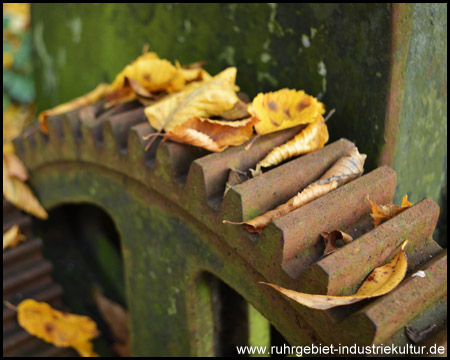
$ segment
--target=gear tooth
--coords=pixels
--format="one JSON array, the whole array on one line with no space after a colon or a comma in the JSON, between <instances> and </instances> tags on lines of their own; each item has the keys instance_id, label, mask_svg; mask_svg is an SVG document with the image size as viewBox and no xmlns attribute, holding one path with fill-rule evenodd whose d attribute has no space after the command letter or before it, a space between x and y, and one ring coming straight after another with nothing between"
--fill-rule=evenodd
<instances>
[{"instance_id":1,"label":"gear tooth","mask_svg":"<svg viewBox=\"0 0 450 360\"><path fill-rule=\"evenodd\" d=\"M394 196L396 181L396 174L390 167L383 166L330 192L307 204L273 221L271 225L278 226L283 232L284 255L283 268L292 278L296 278L313 263L319 259L323 252L322 241L320 237L320 232L344 229L358 222L363 216L368 216L371 208L366 195L378 203L390 203Z\"/></svg>"},{"instance_id":2,"label":"gear tooth","mask_svg":"<svg viewBox=\"0 0 450 360\"><path fill-rule=\"evenodd\" d=\"M376 329L372 342L378 344L387 344L397 333L404 337L405 325L413 323L420 323L422 330L434 324L438 328L447 315L447 254L446 249L428 261L423 265L407 275L400 285L387 294L370 302L346 318L341 324L343 333L350 332L354 329L365 329L369 328ZM413 273L420 269L425 270L426 277L412 277ZM430 343L437 344L433 339L434 332L430 337ZM409 250L411 244L407 244L408 262L409 264Z\"/></svg>"},{"instance_id":3,"label":"gear tooth","mask_svg":"<svg viewBox=\"0 0 450 360\"><path fill-rule=\"evenodd\" d=\"M79 147L82 141L81 127L80 116L80 109L64 114L61 116L63 139L60 143L60 153L63 158L67 160L74 160L79 158Z\"/></svg>"},{"instance_id":4,"label":"gear tooth","mask_svg":"<svg viewBox=\"0 0 450 360\"><path fill-rule=\"evenodd\" d=\"M273 169L248 180L243 183L234 186L236 192L241 198L243 219L248 219L262 214L284 203L293 197L300 191L312 182L316 180L341 157L346 155L355 145L348 140L342 139L321 149L297 158L280 165ZM255 213L255 209L258 209L258 213Z\"/></svg>"},{"instance_id":5,"label":"gear tooth","mask_svg":"<svg viewBox=\"0 0 450 360\"><path fill-rule=\"evenodd\" d=\"M315 285L308 290L315 292L333 295L343 295L343 291L355 291L368 274L367 271L381 265L382 261L394 253L396 248L406 239L408 239L408 269L410 270L422 263L427 261L431 255L435 255L442 250L439 245L432 240L432 236L439 214L439 206L430 199L425 199L389 220L374 228L370 216L363 217L360 221L353 223L350 229L341 229L353 236L354 241L315 263L301 275L301 282ZM407 229L401 224L409 224ZM363 268L360 264L364 264Z\"/></svg>"},{"instance_id":6,"label":"gear tooth","mask_svg":"<svg viewBox=\"0 0 450 360\"><path fill-rule=\"evenodd\" d=\"M156 164L159 171L165 172L171 175L175 182L180 183L185 183L189 169L193 161L198 158L206 155L209 151L190 145L177 143L170 141L161 141L156 152Z\"/></svg>"},{"instance_id":7,"label":"gear tooth","mask_svg":"<svg viewBox=\"0 0 450 360\"><path fill-rule=\"evenodd\" d=\"M125 153L127 152L127 147L128 133L131 127L138 124L147 121L144 112L144 107L139 107L131 110L112 115L104 120L103 125L103 134L105 145L109 145L111 143L115 144L116 147L120 152Z\"/></svg>"},{"instance_id":8,"label":"gear tooth","mask_svg":"<svg viewBox=\"0 0 450 360\"><path fill-rule=\"evenodd\" d=\"M81 131L83 140L88 141L91 148L91 146L95 147L99 147L103 146L104 139L103 138L102 123L96 120L92 121L82 123L81 127Z\"/></svg>"},{"instance_id":9,"label":"gear tooth","mask_svg":"<svg viewBox=\"0 0 450 360\"><path fill-rule=\"evenodd\" d=\"M62 141L64 137L63 132L62 123L61 121L62 115L56 115L52 116L49 116L46 121L47 121L47 124L49 140L52 144L58 144Z\"/></svg>"},{"instance_id":10,"label":"gear tooth","mask_svg":"<svg viewBox=\"0 0 450 360\"><path fill-rule=\"evenodd\" d=\"M245 171L252 167L276 146L279 146L297 134L304 126L300 126L278 132L261 137L255 141L249 150L245 150L246 144L236 147L231 147L220 153L213 153L196 160L191 181L202 182L205 189L206 201L214 208L218 208L222 202L226 184L229 174L230 168ZM235 208L228 209L234 214ZM203 180L198 180L200 176Z\"/></svg>"},{"instance_id":11,"label":"gear tooth","mask_svg":"<svg viewBox=\"0 0 450 360\"><path fill-rule=\"evenodd\" d=\"M23 157L25 152L23 135L20 135L13 139L13 143L16 154L20 157Z\"/></svg>"},{"instance_id":12,"label":"gear tooth","mask_svg":"<svg viewBox=\"0 0 450 360\"><path fill-rule=\"evenodd\" d=\"M156 154L156 150L161 139L160 137L155 138L148 150L144 149L151 140L151 139L144 140L143 137L150 134L155 132L148 122L144 122L137 125L132 126L128 134L128 155L133 163L139 163L139 165L154 166Z\"/></svg>"}]
</instances>

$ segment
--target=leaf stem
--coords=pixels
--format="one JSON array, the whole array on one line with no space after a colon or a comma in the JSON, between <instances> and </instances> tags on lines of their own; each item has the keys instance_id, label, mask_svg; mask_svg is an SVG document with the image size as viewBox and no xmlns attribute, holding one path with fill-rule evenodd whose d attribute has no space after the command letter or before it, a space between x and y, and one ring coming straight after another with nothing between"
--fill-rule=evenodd
<instances>
[{"instance_id":1,"label":"leaf stem","mask_svg":"<svg viewBox=\"0 0 450 360\"><path fill-rule=\"evenodd\" d=\"M335 112L336 111L334 107L327 115L324 120L324 122L328 122L326 121L329 120L329 119Z\"/></svg>"}]
</instances>

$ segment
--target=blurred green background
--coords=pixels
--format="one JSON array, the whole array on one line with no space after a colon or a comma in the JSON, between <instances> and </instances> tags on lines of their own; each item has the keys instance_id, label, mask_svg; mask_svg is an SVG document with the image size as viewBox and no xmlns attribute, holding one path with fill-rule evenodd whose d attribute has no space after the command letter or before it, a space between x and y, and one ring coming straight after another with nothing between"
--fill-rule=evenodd
<instances>
[{"instance_id":1,"label":"blurred green background","mask_svg":"<svg viewBox=\"0 0 450 360\"><path fill-rule=\"evenodd\" d=\"M31 52L30 11L30 5L27 3L4 3L3 6L3 143L7 142L19 134L24 126L32 122L35 114L34 108L35 92L32 69Z\"/></svg>"}]
</instances>

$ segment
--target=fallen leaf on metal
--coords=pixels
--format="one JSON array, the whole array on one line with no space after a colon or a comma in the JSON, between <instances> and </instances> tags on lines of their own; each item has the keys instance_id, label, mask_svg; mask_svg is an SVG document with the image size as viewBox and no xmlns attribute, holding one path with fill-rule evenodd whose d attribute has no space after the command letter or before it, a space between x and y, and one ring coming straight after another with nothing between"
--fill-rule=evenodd
<instances>
[{"instance_id":1,"label":"fallen leaf on metal","mask_svg":"<svg viewBox=\"0 0 450 360\"><path fill-rule=\"evenodd\" d=\"M324 121L323 117L319 114L314 122L309 124L298 134L295 137L284 144L275 148L262 160L258 162L255 169L249 169L253 177L261 174L261 169L267 167L275 166L286 160L296 156L303 155L322 148L329 139L328 128Z\"/></svg>"},{"instance_id":2,"label":"fallen leaf on metal","mask_svg":"<svg viewBox=\"0 0 450 360\"><path fill-rule=\"evenodd\" d=\"M307 94L302 90L281 89L275 92L259 93L253 100L247 109L251 115L259 120L258 124L255 127L257 134L261 135L296 126L300 124L314 123L319 115L323 115L325 111L324 104L320 102L315 98Z\"/></svg>"},{"instance_id":3,"label":"fallen leaf on metal","mask_svg":"<svg viewBox=\"0 0 450 360\"><path fill-rule=\"evenodd\" d=\"M224 223L233 224L243 224L246 229L250 232L254 232L261 233L266 226L275 219L285 215L298 208L332 191L359 176L363 173L363 165L367 155L359 153L356 147L349 154L340 158L322 177L305 188L295 196L285 203L272 210L267 212L262 215L250 220L243 222L232 222L227 220L223 220Z\"/></svg>"},{"instance_id":4,"label":"fallen leaf on metal","mask_svg":"<svg viewBox=\"0 0 450 360\"><path fill-rule=\"evenodd\" d=\"M371 205L372 209L372 213L370 214L373 219L373 223L376 228L379 225L384 221L390 219L395 216L406 210L406 209L412 205L412 203L408 201L406 194L402 200L401 206L393 205L395 204L379 205L374 203L368 199Z\"/></svg>"},{"instance_id":5,"label":"fallen leaf on metal","mask_svg":"<svg viewBox=\"0 0 450 360\"><path fill-rule=\"evenodd\" d=\"M3 154L3 197L17 207L41 219L47 219L48 215L45 209L41 205L29 187L23 181L29 177L25 167L19 159L13 154Z\"/></svg>"},{"instance_id":6,"label":"fallen leaf on metal","mask_svg":"<svg viewBox=\"0 0 450 360\"><path fill-rule=\"evenodd\" d=\"M81 356L86 357L98 356L93 350L93 345L90 341L99 335L96 323L88 317L62 312L54 309L45 302L38 302L32 299L25 299L17 307L18 322L29 333L47 342L59 347L73 347Z\"/></svg>"},{"instance_id":7,"label":"fallen leaf on metal","mask_svg":"<svg viewBox=\"0 0 450 360\"><path fill-rule=\"evenodd\" d=\"M105 297L99 290L95 289L94 292L94 299L103 318L109 327L116 341L113 344L113 348L117 355L123 357L131 357L129 319L129 313L120 305Z\"/></svg>"},{"instance_id":8,"label":"fallen leaf on metal","mask_svg":"<svg viewBox=\"0 0 450 360\"><path fill-rule=\"evenodd\" d=\"M3 235L3 251L7 248L13 247L17 246L19 242L24 240L27 238L22 234L20 233L20 229L18 225L13 225L11 228L6 231Z\"/></svg>"},{"instance_id":9,"label":"fallen leaf on metal","mask_svg":"<svg viewBox=\"0 0 450 360\"><path fill-rule=\"evenodd\" d=\"M346 296L317 295L298 292L281 287L273 284L262 282L260 283L268 285L275 289L287 297L305 306L316 309L324 310L339 306L352 304L365 299L381 296L387 294L398 286L405 276L407 268L407 259L404 249L407 243L407 239L402 243L400 252L388 263L382 266L375 268L367 277L358 290L354 295Z\"/></svg>"},{"instance_id":10,"label":"fallen leaf on metal","mask_svg":"<svg viewBox=\"0 0 450 360\"><path fill-rule=\"evenodd\" d=\"M322 255L327 255L335 251L346 244L350 243L354 239L350 235L342 231L338 230L333 230L335 231L327 232L322 232L321 235L324 240L325 246L324 254Z\"/></svg>"}]
</instances>

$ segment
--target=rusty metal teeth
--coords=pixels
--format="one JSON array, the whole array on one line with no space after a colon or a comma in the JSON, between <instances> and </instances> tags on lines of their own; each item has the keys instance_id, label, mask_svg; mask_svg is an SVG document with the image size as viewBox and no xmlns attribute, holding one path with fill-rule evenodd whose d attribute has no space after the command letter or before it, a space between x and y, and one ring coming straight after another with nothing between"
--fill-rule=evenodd
<instances>
[{"instance_id":1,"label":"rusty metal teeth","mask_svg":"<svg viewBox=\"0 0 450 360\"><path fill-rule=\"evenodd\" d=\"M15 224L19 225L23 233L29 238L15 247L3 251L3 299L15 305L28 298L46 302L55 307L62 308L61 297L63 288L53 282L51 276L52 265L42 257L42 239L31 237L31 218L22 213L8 202L3 199L3 226L5 230ZM16 312L4 305L3 310L3 356L21 356L26 354L36 356L69 354L65 348L63 351L34 337L19 326Z\"/></svg>"},{"instance_id":2,"label":"rusty metal teeth","mask_svg":"<svg viewBox=\"0 0 450 360\"><path fill-rule=\"evenodd\" d=\"M298 126L293 128L287 129L279 132L266 135L261 137L255 141L249 150L245 150L246 144L236 147L231 147L220 153L213 153L198 159L191 165L190 173L188 177L188 182L193 187L200 187L204 188L204 192L208 203L213 204L222 202L224 192L230 169L235 169L245 171L252 167L255 167L256 163L265 157L273 148L282 144L296 135L304 126ZM214 204L213 207L217 208L217 204Z\"/></svg>"},{"instance_id":3,"label":"rusty metal teeth","mask_svg":"<svg viewBox=\"0 0 450 360\"><path fill-rule=\"evenodd\" d=\"M344 331L349 331L350 328L357 329L374 328L374 338L365 340L369 343L379 344L385 342L421 313L435 305L439 307L446 304L447 278L447 251L445 250L420 267L409 273L399 286L395 289L382 297L372 301L350 317L346 318L342 325ZM426 277L412 276L419 270L424 271ZM432 315L428 321L443 321L440 315L434 320ZM439 314L440 309L436 309ZM364 337L360 340L364 341Z\"/></svg>"},{"instance_id":4,"label":"rusty metal teeth","mask_svg":"<svg viewBox=\"0 0 450 360\"><path fill-rule=\"evenodd\" d=\"M161 172L171 174L170 176L176 183L182 184L186 182L189 169L194 160L204 157L209 151L190 145L169 141L161 141L156 152L156 159L157 167L156 171L159 171L158 168L165 168Z\"/></svg>"},{"instance_id":5,"label":"rusty metal teeth","mask_svg":"<svg viewBox=\"0 0 450 360\"><path fill-rule=\"evenodd\" d=\"M230 197L238 197L242 206L242 219L246 220L256 216L261 215L270 210L287 201L309 184L314 181L340 158L348 153L355 145L344 138L329 145L322 149L290 161L267 172L262 175L252 178L230 189Z\"/></svg>"},{"instance_id":6,"label":"rusty metal teeth","mask_svg":"<svg viewBox=\"0 0 450 360\"><path fill-rule=\"evenodd\" d=\"M396 249L405 239L409 240L407 248L408 260L408 269L412 269L438 253L442 250L438 244L432 240L432 234L437 221L439 210L438 206L429 199L425 199L393 218L385 222L333 253L315 263L302 274L300 281L311 292L334 295L342 295L355 292L359 285L373 268L380 266L384 263L385 259L394 254Z\"/></svg>"},{"instance_id":7,"label":"rusty metal teeth","mask_svg":"<svg viewBox=\"0 0 450 360\"><path fill-rule=\"evenodd\" d=\"M278 228L283 240L283 268L291 277L296 278L322 255L322 241L319 236L321 232L345 228L357 222L370 212L370 205L367 199L367 195L378 203L388 203L392 201L395 192L396 174L392 169L385 166L373 171L315 200L272 222L269 226ZM267 238L266 242L271 240Z\"/></svg>"},{"instance_id":8,"label":"rusty metal teeth","mask_svg":"<svg viewBox=\"0 0 450 360\"><path fill-rule=\"evenodd\" d=\"M103 124L103 137L107 144L111 142L116 144L118 150L124 153L127 151L127 147L128 133L131 127L138 124L147 121L144 112L144 107L139 107L127 111L112 115L110 117L106 118Z\"/></svg>"},{"instance_id":9,"label":"rusty metal teeth","mask_svg":"<svg viewBox=\"0 0 450 360\"><path fill-rule=\"evenodd\" d=\"M159 136L155 139L149 139L145 140L144 137L155 132L155 131L146 120L145 122L132 126L128 134L128 155L135 164L139 167L144 168L144 166L154 166L156 155L156 150L161 139ZM146 150L147 144L150 144L149 148Z\"/></svg>"}]
</instances>

